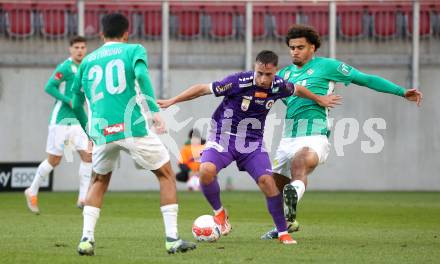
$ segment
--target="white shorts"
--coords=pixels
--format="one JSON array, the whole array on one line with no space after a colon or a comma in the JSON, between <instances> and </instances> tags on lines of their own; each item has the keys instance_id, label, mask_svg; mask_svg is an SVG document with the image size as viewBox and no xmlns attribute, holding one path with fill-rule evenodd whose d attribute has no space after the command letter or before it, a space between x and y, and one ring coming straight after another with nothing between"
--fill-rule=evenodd
<instances>
[{"instance_id":1,"label":"white shorts","mask_svg":"<svg viewBox=\"0 0 440 264\"><path fill-rule=\"evenodd\" d=\"M65 148L72 147L76 150L88 150L88 137L80 125L49 125L48 132L47 144L46 148L46 152L52 155L59 156L63 156L64 150Z\"/></svg>"},{"instance_id":2,"label":"white shorts","mask_svg":"<svg viewBox=\"0 0 440 264\"><path fill-rule=\"evenodd\" d=\"M272 172L286 176L291 178L291 161L297 152L298 152L305 147L309 148L317 154L319 159L319 163L324 163L328 156L330 149L330 144L327 137L323 135L316 135L314 136L307 136L292 138L282 138L282 139L276 152L275 158L273 164Z\"/></svg>"},{"instance_id":3,"label":"white shorts","mask_svg":"<svg viewBox=\"0 0 440 264\"><path fill-rule=\"evenodd\" d=\"M170 160L170 157L168 151L158 137L150 131L149 136L128 138L115 141L101 145L95 145L93 149L92 160L94 172L104 175L114 170L121 150L127 152L139 166L149 170L157 170Z\"/></svg>"}]
</instances>

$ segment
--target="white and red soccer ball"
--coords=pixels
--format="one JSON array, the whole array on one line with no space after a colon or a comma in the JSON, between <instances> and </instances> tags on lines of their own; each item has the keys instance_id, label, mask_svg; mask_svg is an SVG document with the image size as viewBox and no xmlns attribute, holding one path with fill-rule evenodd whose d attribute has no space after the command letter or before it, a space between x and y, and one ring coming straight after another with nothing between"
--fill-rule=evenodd
<instances>
[{"instance_id":1,"label":"white and red soccer ball","mask_svg":"<svg viewBox=\"0 0 440 264\"><path fill-rule=\"evenodd\" d=\"M192 233L195 239L200 242L204 241L205 242L212 242L216 241L220 238L221 234L221 233L220 229L216 223L215 224L214 217L211 215L202 215L197 218L194 222L192 228Z\"/></svg>"}]
</instances>

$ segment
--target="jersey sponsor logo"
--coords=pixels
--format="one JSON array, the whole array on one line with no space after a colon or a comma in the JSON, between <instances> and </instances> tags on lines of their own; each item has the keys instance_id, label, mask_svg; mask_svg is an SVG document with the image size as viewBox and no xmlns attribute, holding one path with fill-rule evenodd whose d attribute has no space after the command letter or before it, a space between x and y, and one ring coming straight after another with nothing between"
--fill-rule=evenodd
<instances>
[{"instance_id":1,"label":"jersey sponsor logo","mask_svg":"<svg viewBox=\"0 0 440 264\"><path fill-rule=\"evenodd\" d=\"M254 83L251 82L247 83L239 84L239 88L244 88L252 86L253 84Z\"/></svg>"},{"instance_id":2,"label":"jersey sponsor logo","mask_svg":"<svg viewBox=\"0 0 440 264\"><path fill-rule=\"evenodd\" d=\"M104 136L105 136L118 133L123 132L125 128L123 123L119 123L121 124L117 124L104 128Z\"/></svg>"},{"instance_id":3,"label":"jersey sponsor logo","mask_svg":"<svg viewBox=\"0 0 440 264\"><path fill-rule=\"evenodd\" d=\"M352 67L344 63L340 64L337 70L344 75L348 76L350 74Z\"/></svg>"},{"instance_id":4,"label":"jersey sponsor logo","mask_svg":"<svg viewBox=\"0 0 440 264\"><path fill-rule=\"evenodd\" d=\"M249 104L250 106L251 99L248 98L250 97L243 96L243 98L241 106L241 110L243 111L247 111L249 108ZM251 96L250 98L252 98Z\"/></svg>"},{"instance_id":5,"label":"jersey sponsor logo","mask_svg":"<svg viewBox=\"0 0 440 264\"><path fill-rule=\"evenodd\" d=\"M314 70L312 69L310 69L305 72L309 75L312 75L314 72Z\"/></svg>"},{"instance_id":6,"label":"jersey sponsor logo","mask_svg":"<svg viewBox=\"0 0 440 264\"><path fill-rule=\"evenodd\" d=\"M257 98L263 98L263 99L267 98L267 93L265 92L255 92L254 96Z\"/></svg>"},{"instance_id":7,"label":"jersey sponsor logo","mask_svg":"<svg viewBox=\"0 0 440 264\"><path fill-rule=\"evenodd\" d=\"M272 105L273 107L274 101L275 100L270 100L268 101L267 101L266 105L266 109L269 109L267 110L271 109Z\"/></svg>"},{"instance_id":8,"label":"jersey sponsor logo","mask_svg":"<svg viewBox=\"0 0 440 264\"><path fill-rule=\"evenodd\" d=\"M56 72L54 76L54 79L59 81L60 80L63 78L63 74L60 72Z\"/></svg>"},{"instance_id":9,"label":"jersey sponsor logo","mask_svg":"<svg viewBox=\"0 0 440 264\"><path fill-rule=\"evenodd\" d=\"M265 101L265 100L256 99L255 102L255 103L260 105L264 105Z\"/></svg>"},{"instance_id":10,"label":"jersey sponsor logo","mask_svg":"<svg viewBox=\"0 0 440 264\"><path fill-rule=\"evenodd\" d=\"M229 83L227 84L226 84L222 86L218 86L215 88L217 93L223 93L230 89L231 88L232 88L233 83Z\"/></svg>"}]
</instances>

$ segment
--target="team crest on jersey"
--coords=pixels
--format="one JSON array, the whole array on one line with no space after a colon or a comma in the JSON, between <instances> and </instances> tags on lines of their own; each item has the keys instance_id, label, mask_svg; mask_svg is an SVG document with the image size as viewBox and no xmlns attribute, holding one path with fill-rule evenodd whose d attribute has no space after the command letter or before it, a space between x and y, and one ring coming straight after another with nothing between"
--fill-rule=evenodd
<instances>
[{"instance_id":1,"label":"team crest on jersey","mask_svg":"<svg viewBox=\"0 0 440 264\"><path fill-rule=\"evenodd\" d=\"M75 65L71 65L71 68L72 72L76 74L77 72L77 66Z\"/></svg>"},{"instance_id":2,"label":"team crest on jersey","mask_svg":"<svg viewBox=\"0 0 440 264\"><path fill-rule=\"evenodd\" d=\"M63 74L60 72L56 72L54 76L54 79L59 81L60 80L63 78Z\"/></svg>"},{"instance_id":3,"label":"team crest on jersey","mask_svg":"<svg viewBox=\"0 0 440 264\"><path fill-rule=\"evenodd\" d=\"M314 72L314 70L312 69L310 69L305 72L309 75L312 75Z\"/></svg>"},{"instance_id":4,"label":"team crest on jersey","mask_svg":"<svg viewBox=\"0 0 440 264\"><path fill-rule=\"evenodd\" d=\"M284 80L288 80L290 76L291 72L290 71L286 71L283 78Z\"/></svg>"},{"instance_id":5,"label":"team crest on jersey","mask_svg":"<svg viewBox=\"0 0 440 264\"><path fill-rule=\"evenodd\" d=\"M249 108L250 103L252 98L251 96L243 96L243 98L241 106L241 110L243 111L247 111Z\"/></svg>"},{"instance_id":6,"label":"team crest on jersey","mask_svg":"<svg viewBox=\"0 0 440 264\"><path fill-rule=\"evenodd\" d=\"M121 124L117 124L109 126L105 128L104 129L104 136L105 136L118 133L123 132L125 128L124 125L124 123L119 123Z\"/></svg>"},{"instance_id":7,"label":"team crest on jersey","mask_svg":"<svg viewBox=\"0 0 440 264\"><path fill-rule=\"evenodd\" d=\"M267 101L266 105L266 109L269 109L267 110L271 109L272 105L273 107L274 101L275 100L270 100L268 101Z\"/></svg>"},{"instance_id":8,"label":"team crest on jersey","mask_svg":"<svg viewBox=\"0 0 440 264\"><path fill-rule=\"evenodd\" d=\"M341 73L347 76L350 74L352 67L344 63L340 64L340 65L337 70Z\"/></svg>"}]
</instances>

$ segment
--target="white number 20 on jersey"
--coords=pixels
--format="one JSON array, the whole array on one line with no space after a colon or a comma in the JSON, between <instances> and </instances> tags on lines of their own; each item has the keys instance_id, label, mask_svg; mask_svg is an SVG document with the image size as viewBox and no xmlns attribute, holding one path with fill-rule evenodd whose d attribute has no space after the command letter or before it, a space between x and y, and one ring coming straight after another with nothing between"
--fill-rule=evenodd
<instances>
[{"instance_id":1,"label":"white number 20 on jersey","mask_svg":"<svg viewBox=\"0 0 440 264\"><path fill-rule=\"evenodd\" d=\"M120 59L114 59L107 63L105 67L105 86L108 93L112 94L119 94L123 92L126 88L126 84L125 69L123 61ZM103 98L104 96L102 92L96 93L97 86L101 83L103 76L103 71L102 67L98 65L94 65L89 71L88 76L88 80L93 81L91 89L92 97L92 102L95 102ZM114 85L113 71L116 66L117 80L117 86Z\"/></svg>"}]
</instances>

